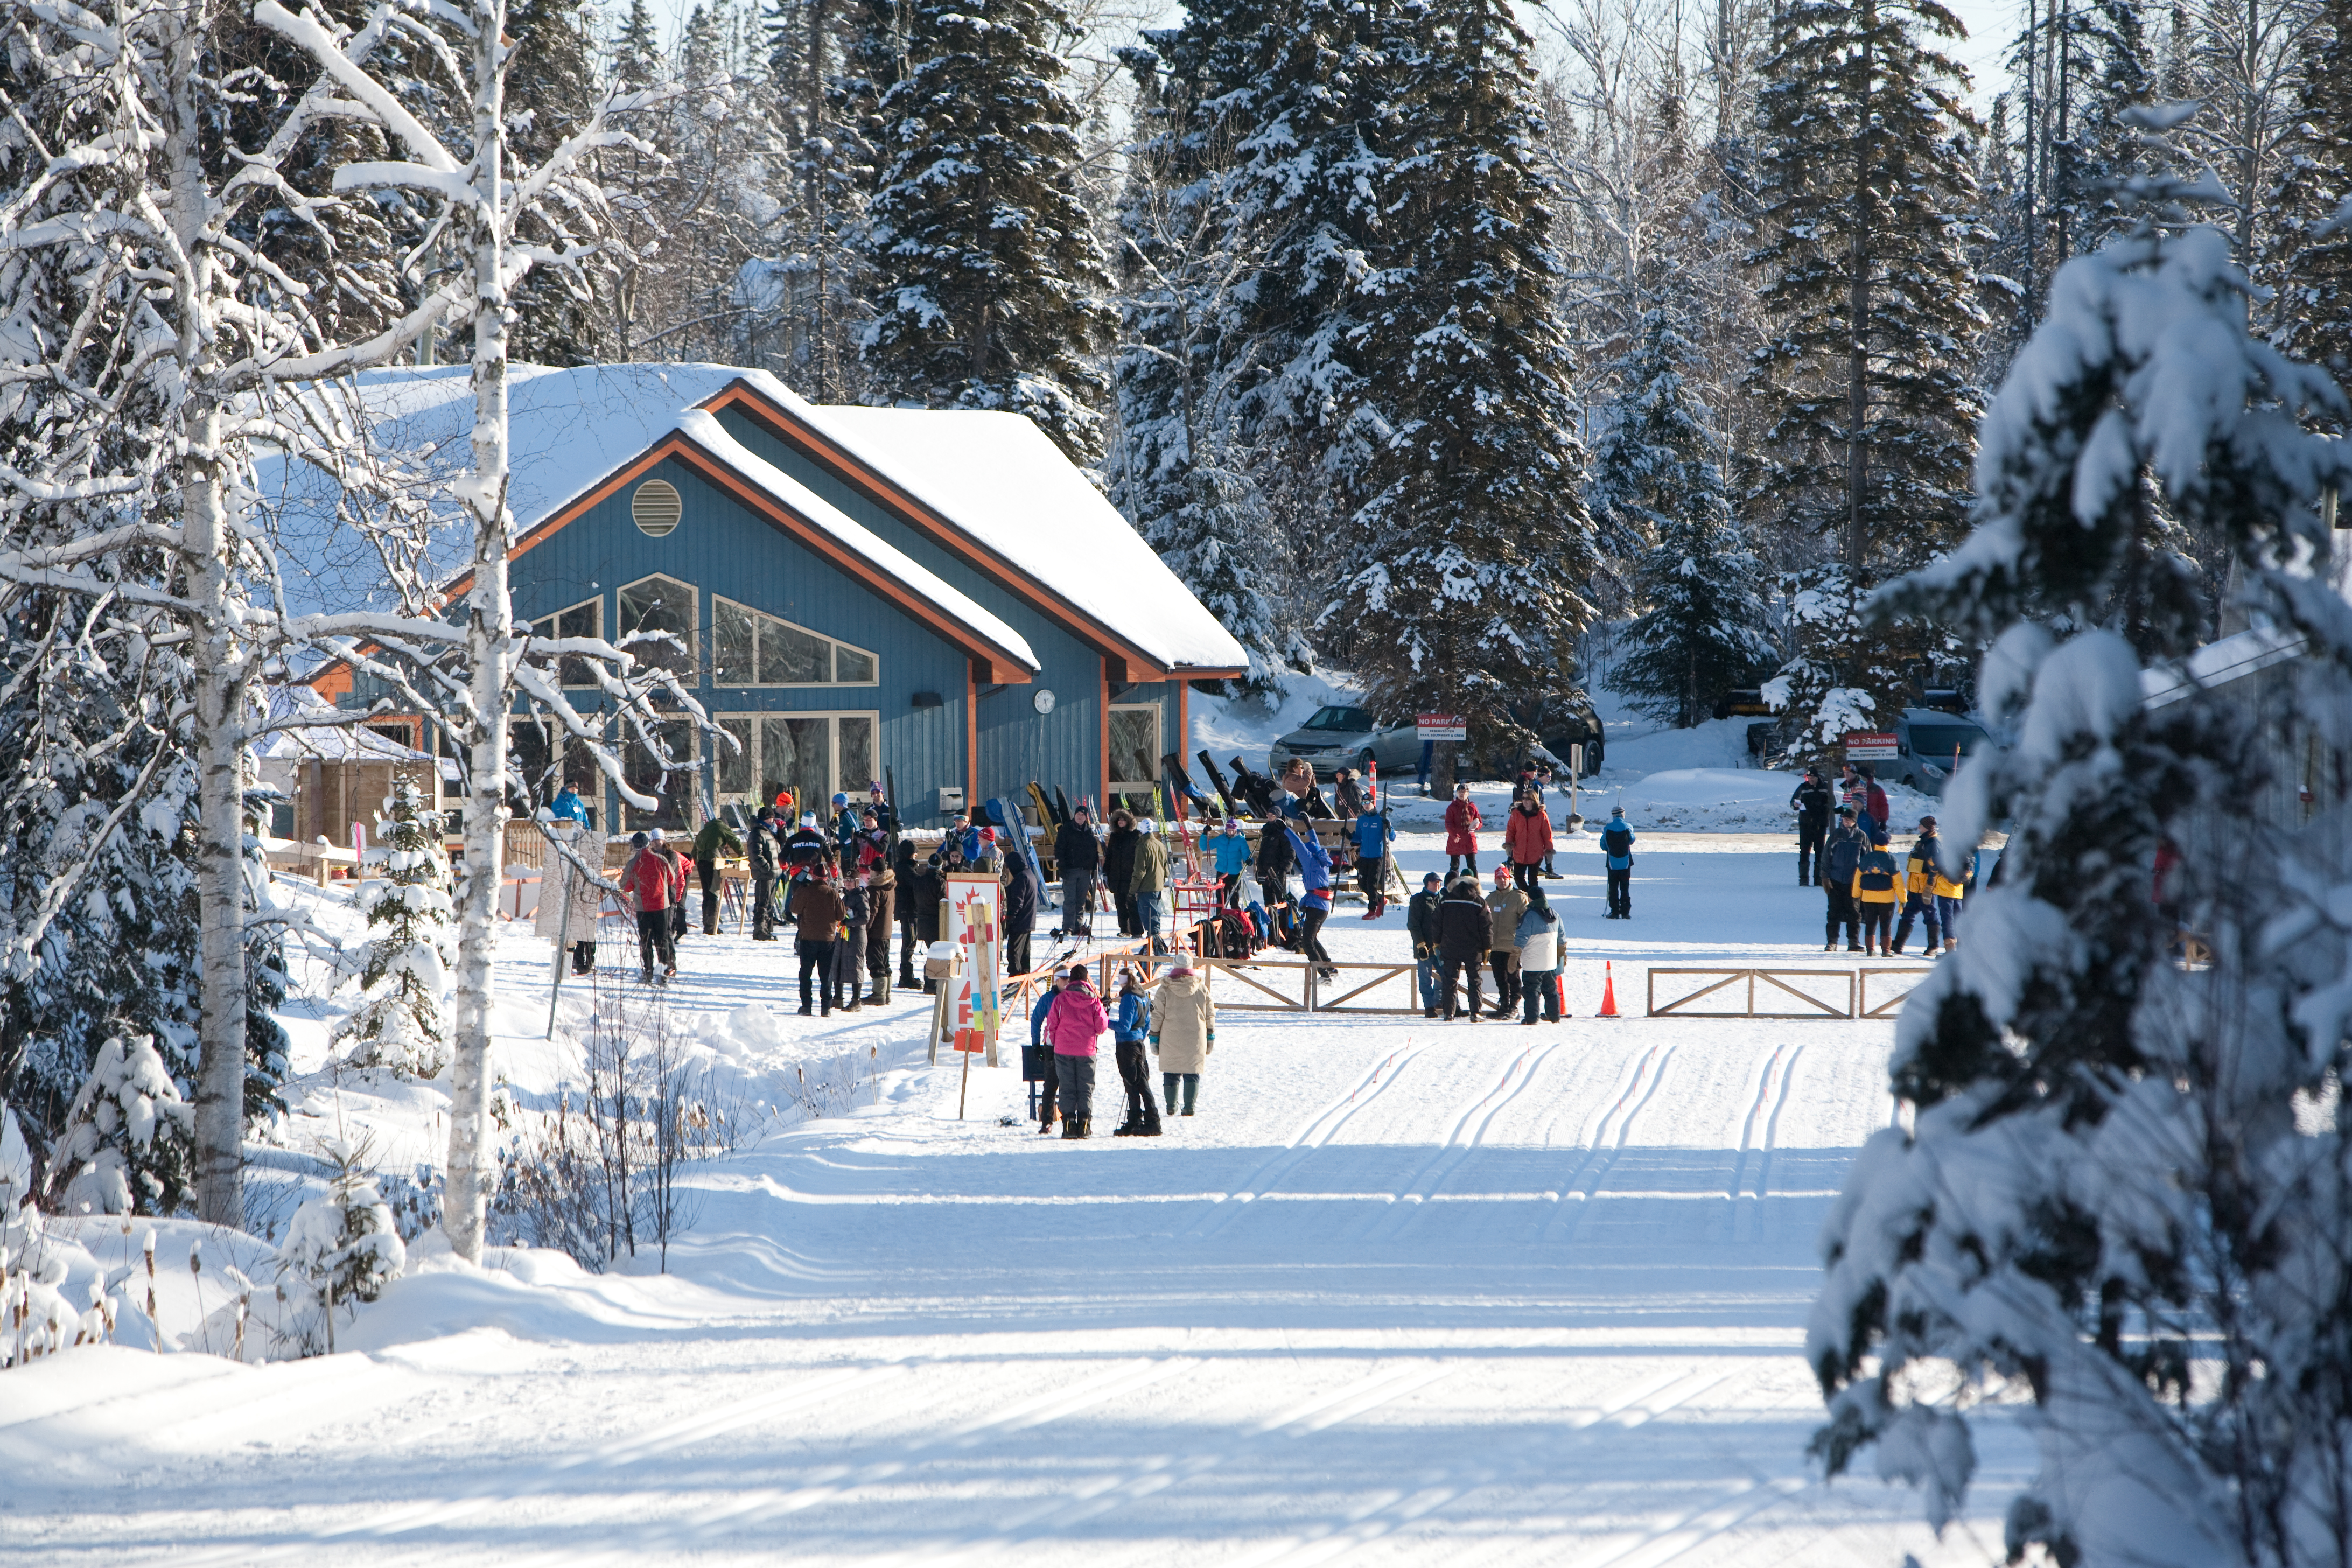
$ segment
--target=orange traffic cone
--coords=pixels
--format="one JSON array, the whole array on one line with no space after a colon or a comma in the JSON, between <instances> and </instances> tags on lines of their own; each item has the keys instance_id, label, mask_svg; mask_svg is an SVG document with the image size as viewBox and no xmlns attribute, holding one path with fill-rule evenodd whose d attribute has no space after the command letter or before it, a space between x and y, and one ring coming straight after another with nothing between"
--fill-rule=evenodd
<instances>
[{"instance_id":1,"label":"orange traffic cone","mask_svg":"<svg viewBox=\"0 0 2352 1568\"><path fill-rule=\"evenodd\" d=\"M1617 1018L1621 1016L1615 1001L1613 986L1613 964L1604 963L1604 992L1601 1006L1595 1017L1603 1018Z\"/></svg>"}]
</instances>

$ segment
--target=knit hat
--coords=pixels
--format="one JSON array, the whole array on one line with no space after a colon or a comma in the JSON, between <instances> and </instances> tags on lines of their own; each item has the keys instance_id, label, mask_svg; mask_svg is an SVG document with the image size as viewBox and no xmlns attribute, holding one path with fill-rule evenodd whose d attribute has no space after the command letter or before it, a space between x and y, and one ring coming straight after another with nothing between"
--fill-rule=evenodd
<instances>
[{"instance_id":1,"label":"knit hat","mask_svg":"<svg viewBox=\"0 0 2352 1568\"><path fill-rule=\"evenodd\" d=\"M814 828L818 823L814 813L803 813L800 819L800 826L806 828Z\"/></svg>"},{"instance_id":2,"label":"knit hat","mask_svg":"<svg viewBox=\"0 0 2352 1568\"><path fill-rule=\"evenodd\" d=\"M1919 821L1919 826L1922 830L1931 830L1937 826L1937 819L1933 815L1922 816Z\"/></svg>"},{"instance_id":3,"label":"knit hat","mask_svg":"<svg viewBox=\"0 0 2352 1568\"><path fill-rule=\"evenodd\" d=\"M1622 805L1612 806L1612 817L1621 817L1624 815Z\"/></svg>"},{"instance_id":4,"label":"knit hat","mask_svg":"<svg viewBox=\"0 0 2352 1568\"><path fill-rule=\"evenodd\" d=\"M1424 875L1424 885L1440 882L1442 879L1439 873L1433 871Z\"/></svg>"},{"instance_id":5,"label":"knit hat","mask_svg":"<svg viewBox=\"0 0 2352 1568\"><path fill-rule=\"evenodd\" d=\"M641 831L634 834L630 840L632 847L638 848L646 847L649 842L647 834Z\"/></svg>"},{"instance_id":6,"label":"knit hat","mask_svg":"<svg viewBox=\"0 0 2352 1568\"><path fill-rule=\"evenodd\" d=\"M664 830L657 826L651 829L649 837L652 843L658 844L665 841Z\"/></svg>"},{"instance_id":7,"label":"knit hat","mask_svg":"<svg viewBox=\"0 0 2352 1568\"><path fill-rule=\"evenodd\" d=\"M1498 865L1494 869L1494 879L1497 889L1509 886L1511 881L1511 873L1507 866Z\"/></svg>"},{"instance_id":8,"label":"knit hat","mask_svg":"<svg viewBox=\"0 0 2352 1568\"><path fill-rule=\"evenodd\" d=\"M1156 834L1158 830L1158 825L1153 819L1146 818L1139 821L1137 825L1139 831L1147 835Z\"/></svg>"},{"instance_id":9,"label":"knit hat","mask_svg":"<svg viewBox=\"0 0 2352 1568\"><path fill-rule=\"evenodd\" d=\"M832 797L832 803L835 805L847 805L848 798L845 793L836 792Z\"/></svg>"}]
</instances>

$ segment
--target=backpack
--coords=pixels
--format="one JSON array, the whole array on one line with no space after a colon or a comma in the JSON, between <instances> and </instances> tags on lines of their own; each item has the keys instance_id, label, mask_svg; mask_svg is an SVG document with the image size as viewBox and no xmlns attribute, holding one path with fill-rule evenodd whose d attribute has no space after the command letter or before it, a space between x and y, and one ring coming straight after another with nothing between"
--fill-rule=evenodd
<instances>
[{"instance_id":1,"label":"backpack","mask_svg":"<svg viewBox=\"0 0 2352 1568\"><path fill-rule=\"evenodd\" d=\"M1608 858L1610 869L1623 869L1630 867L1633 836L1630 827L1619 821L1603 829L1601 838L1603 849Z\"/></svg>"},{"instance_id":2,"label":"backpack","mask_svg":"<svg viewBox=\"0 0 2352 1568\"><path fill-rule=\"evenodd\" d=\"M1874 850L1863 863L1859 875L1859 887L1867 891L1886 891L1895 888L1896 878L1891 857L1882 850Z\"/></svg>"}]
</instances>

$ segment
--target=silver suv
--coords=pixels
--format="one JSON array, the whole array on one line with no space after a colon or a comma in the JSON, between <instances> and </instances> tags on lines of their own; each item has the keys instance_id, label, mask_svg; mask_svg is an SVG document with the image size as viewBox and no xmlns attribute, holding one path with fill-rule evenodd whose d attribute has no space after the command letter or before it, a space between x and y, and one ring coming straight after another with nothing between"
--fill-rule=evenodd
<instances>
[{"instance_id":1,"label":"silver suv","mask_svg":"<svg viewBox=\"0 0 2352 1568\"><path fill-rule=\"evenodd\" d=\"M1937 709L1906 709L1895 726L1900 755L1895 761L1874 764L1879 777L1940 797L1959 759L1993 747L1991 736L1972 720Z\"/></svg>"}]
</instances>

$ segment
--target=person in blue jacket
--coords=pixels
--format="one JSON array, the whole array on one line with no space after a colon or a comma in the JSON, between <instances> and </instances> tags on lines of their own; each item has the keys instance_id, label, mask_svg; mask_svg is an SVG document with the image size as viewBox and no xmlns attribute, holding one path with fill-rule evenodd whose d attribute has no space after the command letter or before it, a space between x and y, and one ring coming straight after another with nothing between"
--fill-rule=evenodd
<instances>
[{"instance_id":1,"label":"person in blue jacket","mask_svg":"<svg viewBox=\"0 0 2352 1568\"><path fill-rule=\"evenodd\" d=\"M550 811L552 819L574 821L583 826L587 826L588 820L587 807L572 781L567 780L551 805Z\"/></svg>"},{"instance_id":2,"label":"person in blue jacket","mask_svg":"<svg viewBox=\"0 0 2352 1568\"><path fill-rule=\"evenodd\" d=\"M1612 816L1600 836L1606 866L1608 908L1604 918L1631 919L1630 875L1633 862L1633 848L1636 837L1620 805L1612 808Z\"/></svg>"},{"instance_id":3,"label":"person in blue jacket","mask_svg":"<svg viewBox=\"0 0 2352 1568\"><path fill-rule=\"evenodd\" d=\"M1355 817L1352 832L1356 847L1358 880L1369 906L1364 920L1379 919L1385 911L1387 883L1387 858L1395 836L1383 810L1375 807L1367 809Z\"/></svg>"},{"instance_id":4,"label":"person in blue jacket","mask_svg":"<svg viewBox=\"0 0 2352 1568\"><path fill-rule=\"evenodd\" d=\"M1116 1062L1127 1096L1127 1118L1114 1131L1114 1136L1160 1136L1162 1132L1159 1110L1150 1087L1147 1041L1152 1031L1151 1001L1138 973L1132 967L1124 973L1118 1008L1112 1021Z\"/></svg>"},{"instance_id":5,"label":"person in blue jacket","mask_svg":"<svg viewBox=\"0 0 2352 1568\"><path fill-rule=\"evenodd\" d=\"M1221 885L1221 900L1227 906L1238 908L1242 903L1241 892L1243 879L1253 865L1253 850L1238 819L1227 816L1220 832L1210 839L1213 856L1213 867Z\"/></svg>"},{"instance_id":6,"label":"person in blue jacket","mask_svg":"<svg viewBox=\"0 0 2352 1568\"><path fill-rule=\"evenodd\" d=\"M1301 826L1286 825L1305 890L1298 901L1294 949L1321 967L1320 975L1328 981L1339 973L1319 939L1319 931L1328 916L1332 904L1330 859L1310 821Z\"/></svg>"}]
</instances>

